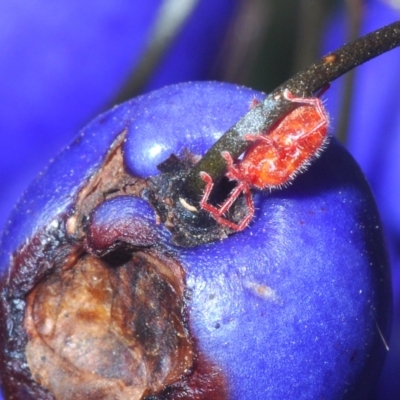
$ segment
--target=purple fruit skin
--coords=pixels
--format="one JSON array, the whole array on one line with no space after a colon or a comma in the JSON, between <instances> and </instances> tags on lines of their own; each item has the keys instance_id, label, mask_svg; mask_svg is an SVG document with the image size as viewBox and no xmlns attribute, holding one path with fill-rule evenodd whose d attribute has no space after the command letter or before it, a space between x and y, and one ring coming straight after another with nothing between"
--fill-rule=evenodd
<instances>
[{"instance_id":1,"label":"purple fruit skin","mask_svg":"<svg viewBox=\"0 0 400 400\"><path fill-rule=\"evenodd\" d=\"M290 186L282 190L255 193L256 214L249 228L222 241L189 249L177 248L168 243L169 234L162 233L162 239L184 266L188 290L189 323L200 350L221 369L226 379L231 399L257 399L364 398L370 393L383 362L386 351L382 337L387 338L391 308L390 275L379 218L373 198L361 171L346 150L333 140L318 160ZM171 153L180 154L185 148L200 155L247 110L253 97L262 98L260 93L228 84L203 82L176 85L136 98L98 117L83 130L75 142L60 155L27 191L12 215L12 221L2 239L0 259L1 273L7 273L10 255L34 234L55 221L74 205L74 197L100 164L108 148L118 134L128 127L128 135L124 151L126 164L132 173L144 177L157 173L156 165ZM150 211L144 207L143 212L147 219ZM137 157L147 150L145 157Z\"/></svg>"},{"instance_id":2,"label":"purple fruit skin","mask_svg":"<svg viewBox=\"0 0 400 400\"><path fill-rule=\"evenodd\" d=\"M370 184L375 197L385 230L392 269L394 304L394 316L390 344L390 348L376 394L376 399L383 400L400 398L400 382L398 375L400 360L400 199L400 117L400 82L398 75L400 64L400 49L395 49L359 67L355 70L353 91L347 128L347 147L363 170ZM369 0L363 3L362 21L359 34L363 35L400 19L400 7L393 2L383 2L379 0ZM332 18L326 29L326 37L324 43L324 53L331 51L346 41L347 23L347 13L342 7ZM343 78L332 84L327 107L334 120L339 120L345 82Z\"/></svg>"},{"instance_id":3,"label":"purple fruit skin","mask_svg":"<svg viewBox=\"0 0 400 400\"><path fill-rule=\"evenodd\" d=\"M162 224L154 225L155 216L155 212L146 200L131 196L120 196L103 202L91 212L88 233L89 246L100 253L109 251L117 241L122 241L138 248L152 246L157 242L163 241L168 241L168 232ZM106 234L102 229L106 229ZM94 236L95 241L91 240Z\"/></svg>"}]
</instances>

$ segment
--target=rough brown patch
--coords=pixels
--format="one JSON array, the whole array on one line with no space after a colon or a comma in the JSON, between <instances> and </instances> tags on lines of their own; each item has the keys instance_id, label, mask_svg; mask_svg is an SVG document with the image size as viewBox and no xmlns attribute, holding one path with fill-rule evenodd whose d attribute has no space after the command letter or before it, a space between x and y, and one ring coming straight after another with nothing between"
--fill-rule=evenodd
<instances>
[{"instance_id":1,"label":"rough brown patch","mask_svg":"<svg viewBox=\"0 0 400 400\"><path fill-rule=\"evenodd\" d=\"M74 214L71 215L66 222L66 230L68 235L76 240L82 239L84 235L82 223L90 212L98 205L105 200L122 195L128 195L139 196L142 191L146 186L145 180L133 176L126 171L124 163L123 145L128 131L126 130L119 135L111 146L106 156L102 165L86 185L82 188L77 197Z\"/></svg>"},{"instance_id":2,"label":"rough brown patch","mask_svg":"<svg viewBox=\"0 0 400 400\"><path fill-rule=\"evenodd\" d=\"M111 268L104 262L92 256L84 256L74 268L53 275L36 287L29 296L25 324L29 339L26 349L26 357L34 379L52 393L56 399L140 399L147 394L156 393L189 373L193 362L193 350L184 321L181 284L155 256L139 252L121 266Z\"/></svg>"}]
</instances>

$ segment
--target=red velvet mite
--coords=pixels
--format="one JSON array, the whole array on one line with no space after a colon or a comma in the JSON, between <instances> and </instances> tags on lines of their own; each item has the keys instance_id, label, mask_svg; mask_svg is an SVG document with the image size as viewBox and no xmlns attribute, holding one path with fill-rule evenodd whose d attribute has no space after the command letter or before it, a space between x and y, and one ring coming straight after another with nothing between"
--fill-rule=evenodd
<instances>
[{"instance_id":1,"label":"red velvet mite","mask_svg":"<svg viewBox=\"0 0 400 400\"><path fill-rule=\"evenodd\" d=\"M200 204L201 208L209 212L214 219L219 223L237 231L243 230L250 222L254 214L254 206L250 188L263 189L279 188L287 184L299 173L305 170L309 165L312 159L319 155L327 143L328 119L321 100L317 98L295 98L290 91L286 90L284 94L285 99L301 104L281 120L279 124L271 130L261 135L246 135L244 139L255 142L244 154L243 158L235 163L228 152L222 152L222 156L226 159L228 169L226 176L230 179L239 182L222 205L218 208L209 204L208 199L213 187L213 182L211 176L205 172L201 172L201 177L207 184ZM234 223L223 216L242 192L245 196L248 210L247 215L238 223Z\"/></svg>"}]
</instances>

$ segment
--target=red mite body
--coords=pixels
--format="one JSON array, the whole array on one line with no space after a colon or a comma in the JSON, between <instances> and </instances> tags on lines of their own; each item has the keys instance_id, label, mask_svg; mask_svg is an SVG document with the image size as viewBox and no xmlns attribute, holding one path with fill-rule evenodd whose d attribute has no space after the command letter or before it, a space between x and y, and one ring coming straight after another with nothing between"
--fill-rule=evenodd
<instances>
[{"instance_id":1,"label":"red mite body","mask_svg":"<svg viewBox=\"0 0 400 400\"><path fill-rule=\"evenodd\" d=\"M322 101L318 98L295 98L289 91L285 91L284 95L286 99L301 104L286 116L274 127L266 133L258 136L248 135L244 138L255 142L244 154L243 159L235 163L229 153L223 151L222 156L227 160L228 170L226 176L230 179L238 181L237 185L230 194L226 201L218 209L207 202L213 186L212 178L205 172L201 172L201 177L207 184L203 197L200 203L201 208L207 211L221 224L238 231L244 229L251 220L254 214L254 207L251 195L250 188L265 189L278 188L288 183L300 172L306 169L312 159L316 157L323 149L327 141L328 118L323 107ZM238 224L230 221L223 216L242 192L245 196L248 208L248 215Z\"/></svg>"}]
</instances>

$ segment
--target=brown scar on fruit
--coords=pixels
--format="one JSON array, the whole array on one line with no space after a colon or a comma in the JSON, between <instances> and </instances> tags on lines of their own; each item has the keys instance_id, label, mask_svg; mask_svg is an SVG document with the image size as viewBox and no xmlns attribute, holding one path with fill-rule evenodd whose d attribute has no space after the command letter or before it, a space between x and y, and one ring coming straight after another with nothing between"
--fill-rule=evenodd
<instances>
[{"instance_id":1,"label":"brown scar on fruit","mask_svg":"<svg viewBox=\"0 0 400 400\"><path fill-rule=\"evenodd\" d=\"M124 161L123 145L125 141L128 130L126 129L119 134L110 147L101 166L80 191L76 200L75 210L73 214L69 216L65 223L68 235L75 240L80 240L84 236L83 227L83 223L88 214L98 205L102 202L109 199L123 195L130 195L138 197L147 186L146 181L130 174L126 169Z\"/></svg>"},{"instance_id":2,"label":"brown scar on fruit","mask_svg":"<svg viewBox=\"0 0 400 400\"><path fill-rule=\"evenodd\" d=\"M27 361L35 380L50 391L58 399L86 399L97 398L140 399L147 394L156 393L190 372L193 362L193 346L184 322L182 282L178 282L175 274L171 274L157 256L148 252L138 252L111 269L107 262L90 255L83 256L74 268L54 274L36 287L28 296L25 324L29 339L26 349Z\"/></svg>"},{"instance_id":3,"label":"brown scar on fruit","mask_svg":"<svg viewBox=\"0 0 400 400\"><path fill-rule=\"evenodd\" d=\"M135 400L144 399L148 396L158 400L181 399L210 399L223 400L228 398L224 375L221 370L198 351L194 340L191 336L185 311L185 295L184 272L179 264L156 251L138 251L116 259L108 256L103 259L87 254L80 258L74 268L65 269L53 274L36 286L28 296L24 324L29 339L26 348L26 359L34 380L49 391L57 399L108 399Z\"/></svg>"}]
</instances>

